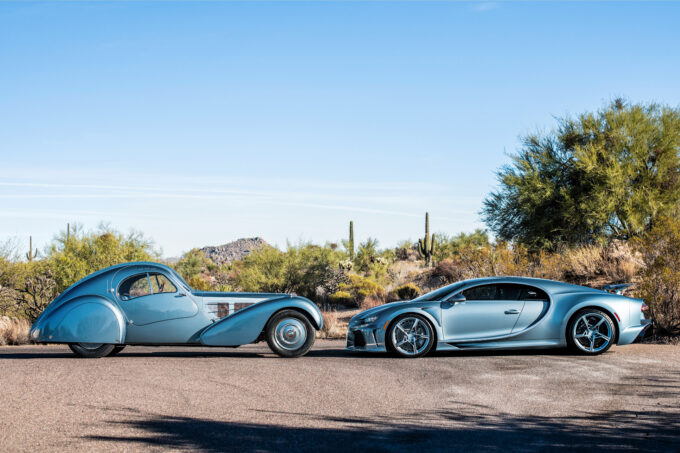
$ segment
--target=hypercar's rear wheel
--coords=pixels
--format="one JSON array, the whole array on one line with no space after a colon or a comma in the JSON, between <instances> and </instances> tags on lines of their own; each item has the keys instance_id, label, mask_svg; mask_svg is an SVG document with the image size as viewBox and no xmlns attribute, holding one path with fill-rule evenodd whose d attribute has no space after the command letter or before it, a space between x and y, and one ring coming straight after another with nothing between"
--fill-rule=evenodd
<instances>
[{"instance_id":1,"label":"hypercar's rear wheel","mask_svg":"<svg viewBox=\"0 0 680 453\"><path fill-rule=\"evenodd\" d=\"M597 355L605 352L613 345L615 334L615 327L613 321L605 312L595 309L585 309L576 313L571 319L567 328L567 337L570 347L577 352L588 355Z\"/></svg>"},{"instance_id":2,"label":"hypercar's rear wheel","mask_svg":"<svg viewBox=\"0 0 680 453\"><path fill-rule=\"evenodd\" d=\"M429 322L423 316L412 314L407 314L391 322L388 328L386 338L387 346L389 350L403 357L413 358L422 356L428 353L433 346L435 337L433 330Z\"/></svg>"},{"instance_id":3,"label":"hypercar's rear wheel","mask_svg":"<svg viewBox=\"0 0 680 453\"><path fill-rule=\"evenodd\" d=\"M267 324L266 333L266 339L271 350L280 356L288 358L299 357L307 353L311 348L314 343L315 335L315 330L313 326L306 316L299 312L294 310L283 310L272 317Z\"/></svg>"},{"instance_id":4,"label":"hypercar's rear wheel","mask_svg":"<svg viewBox=\"0 0 680 453\"><path fill-rule=\"evenodd\" d=\"M113 344L85 343L76 343L72 344L69 344L70 349L78 356L84 358L98 358L106 356L110 354L114 349L117 346Z\"/></svg>"}]
</instances>

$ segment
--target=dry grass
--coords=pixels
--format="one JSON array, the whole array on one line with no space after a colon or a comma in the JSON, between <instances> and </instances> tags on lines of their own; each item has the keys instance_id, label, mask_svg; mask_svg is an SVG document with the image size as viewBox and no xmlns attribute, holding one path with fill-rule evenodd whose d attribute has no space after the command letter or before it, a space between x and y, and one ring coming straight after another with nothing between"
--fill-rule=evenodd
<instances>
[{"instance_id":1,"label":"dry grass","mask_svg":"<svg viewBox=\"0 0 680 453\"><path fill-rule=\"evenodd\" d=\"M383 305L385 302L385 298L374 296L367 296L362 300L360 304L360 308L362 311L365 310L376 307L376 306Z\"/></svg>"},{"instance_id":2,"label":"dry grass","mask_svg":"<svg viewBox=\"0 0 680 453\"><path fill-rule=\"evenodd\" d=\"M358 309L346 309L342 310L337 310L322 311L324 322L322 330L317 333L317 338L328 339L344 339L346 335L349 321L352 317L361 311Z\"/></svg>"},{"instance_id":3,"label":"dry grass","mask_svg":"<svg viewBox=\"0 0 680 453\"><path fill-rule=\"evenodd\" d=\"M0 345L20 345L29 343L29 332L31 325L27 320L13 317L2 316L0 319Z\"/></svg>"}]
</instances>

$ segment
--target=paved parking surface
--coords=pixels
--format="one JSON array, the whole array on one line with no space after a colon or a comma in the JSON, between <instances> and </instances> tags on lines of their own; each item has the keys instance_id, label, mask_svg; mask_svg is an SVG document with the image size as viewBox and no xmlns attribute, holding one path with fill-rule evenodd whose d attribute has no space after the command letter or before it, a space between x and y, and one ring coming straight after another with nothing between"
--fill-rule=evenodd
<instances>
[{"instance_id":1,"label":"paved parking surface","mask_svg":"<svg viewBox=\"0 0 680 453\"><path fill-rule=\"evenodd\" d=\"M337 451L488 450L551 451L593 448L612 450L680 451L680 346L634 345L617 348L598 358L586 358L562 352L445 353L414 360L345 353L343 341L318 341L310 355L299 359L280 359L271 354L264 343L234 349L129 347L116 357L94 360L75 359L63 346L0 347L0 451L124 451L147 450L258 451Z\"/></svg>"}]
</instances>

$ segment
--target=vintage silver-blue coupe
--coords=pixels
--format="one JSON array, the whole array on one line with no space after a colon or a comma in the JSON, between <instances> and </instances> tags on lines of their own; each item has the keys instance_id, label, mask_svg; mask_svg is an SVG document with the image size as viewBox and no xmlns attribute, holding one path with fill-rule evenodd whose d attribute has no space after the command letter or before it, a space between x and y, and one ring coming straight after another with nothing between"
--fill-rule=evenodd
<instances>
[{"instance_id":1,"label":"vintage silver-blue coupe","mask_svg":"<svg viewBox=\"0 0 680 453\"><path fill-rule=\"evenodd\" d=\"M623 345L632 343L652 322L646 318L647 305L641 300L622 296L621 291L627 285L614 285L611 292L549 280L515 277L491 277L458 282L406 302L396 302L376 307L359 313L350 320L347 337L347 349L357 351L392 352L404 357L418 357L426 354L431 350L476 350L485 349L570 347L577 352L589 355L602 354L614 344Z\"/></svg>"},{"instance_id":2,"label":"vintage silver-blue coupe","mask_svg":"<svg viewBox=\"0 0 680 453\"><path fill-rule=\"evenodd\" d=\"M117 354L127 345L186 345L234 347L259 341L266 340L272 351L283 357L298 357L308 352L314 343L316 330L322 328L323 322L322 314L316 305L308 299L286 294L203 292L192 289L176 271L164 265L150 262L135 262L113 266L94 273L71 286L50 303L33 325L30 335L35 342L68 344L74 353L81 357L94 358Z\"/></svg>"}]
</instances>

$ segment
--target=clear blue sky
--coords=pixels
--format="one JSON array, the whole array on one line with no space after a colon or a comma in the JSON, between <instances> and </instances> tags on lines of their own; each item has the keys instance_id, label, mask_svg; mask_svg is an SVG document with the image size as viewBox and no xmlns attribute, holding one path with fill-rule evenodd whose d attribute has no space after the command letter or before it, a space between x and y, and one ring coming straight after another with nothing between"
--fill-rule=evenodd
<instances>
[{"instance_id":1,"label":"clear blue sky","mask_svg":"<svg viewBox=\"0 0 680 453\"><path fill-rule=\"evenodd\" d=\"M680 3L426 2L81 2L0 2L0 240L12 237L27 245L29 233L41 248L70 220L92 229L102 220L121 230L139 229L155 241L169 257L196 246L223 243L244 236L260 236L282 247L289 240L335 241L347 236L347 221L354 219L357 238L376 237L384 247L422 234L424 211L430 211L433 230L453 234L483 226L478 215L484 197L496 185L495 172L518 145L519 134L553 128L555 116L595 109L616 96L680 105Z\"/></svg>"}]
</instances>

